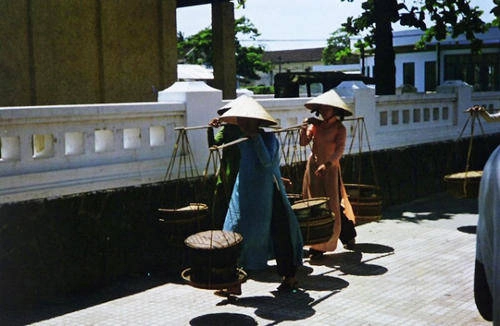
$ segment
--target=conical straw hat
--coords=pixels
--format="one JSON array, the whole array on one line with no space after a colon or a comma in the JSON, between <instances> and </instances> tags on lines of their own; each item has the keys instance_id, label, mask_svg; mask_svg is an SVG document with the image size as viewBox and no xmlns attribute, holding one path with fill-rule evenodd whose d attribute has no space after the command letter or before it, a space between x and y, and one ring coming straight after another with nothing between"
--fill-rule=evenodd
<instances>
[{"instance_id":1,"label":"conical straw hat","mask_svg":"<svg viewBox=\"0 0 500 326\"><path fill-rule=\"evenodd\" d=\"M259 120L261 126L267 126L276 125L277 121L256 101L252 98L246 95L241 95L241 96L227 104L231 108L223 113L220 119L221 121L233 124L237 124L237 118L248 118L255 119Z\"/></svg>"},{"instance_id":2,"label":"conical straw hat","mask_svg":"<svg viewBox=\"0 0 500 326\"><path fill-rule=\"evenodd\" d=\"M229 102L217 110L217 112L219 116L223 114L231 108L232 104L235 101L231 101Z\"/></svg>"},{"instance_id":3,"label":"conical straw hat","mask_svg":"<svg viewBox=\"0 0 500 326\"><path fill-rule=\"evenodd\" d=\"M306 108L313 111L317 110L319 105L324 105L332 107L332 108L340 110L340 114L344 116L350 116L354 114L352 110L333 89L332 89L312 99L304 104Z\"/></svg>"}]
</instances>

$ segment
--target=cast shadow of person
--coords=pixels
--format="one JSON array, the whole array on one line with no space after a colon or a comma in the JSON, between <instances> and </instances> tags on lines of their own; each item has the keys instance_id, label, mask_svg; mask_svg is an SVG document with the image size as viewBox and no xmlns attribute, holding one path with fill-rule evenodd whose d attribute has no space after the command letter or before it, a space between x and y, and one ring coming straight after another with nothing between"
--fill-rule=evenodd
<instances>
[{"instance_id":1,"label":"cast shadow of person","mask_svg":"<svg viewBox=\"0 0 500 326\"><path fill-rule=\"evenodd\" d=\"M310 275L313 271L312 267L302 266L297 270L297 278L299 281L299 288L291 291L283 291L275 290L271 291L269 295L229 298L222 301L217 305L225 305L230 304L243 307L251 307L256 309L255 314L264 319L272 321L271 325L275 325L285 321L297 321L307 319L315 314L314 306L320 302L346 288L350 284L346 281L337 277L326 275ZM247 276L254 281L279 284L279 279L274 271L275 266L270 266L265 270L251 273ZM319 299L315 300L306 292L309 290L329 292Z\"/></svg>"},{"instance_id":2,"label":"cast shadow of person","mask_svg":"<svg viewBox=\"0 0 500 326\"><path fill-rule=\"evenodd\" d=\"M327 254L317 259L310 259L308 263L312 266L325 266L349 275L366 276L372 276L381 275L387 272L387 268L380 265L370 264L369 262L386 256L394 254L394 248L384 245L369 243L359 243L352 246L350 251L338 253ZM368 254L381 254L370 258L363 259L363 253Z\"/></svg>"},{"instance_id":3,"label":"cast shadow of person","mask_svg":"<svg viewBox=\"0 0 500 326\"><path fill-rule=\"evenodd\" d=\"M310 290L315 291L321 291L338 292L350 284L346 281L337 277L329 275L313 275L313 268L306 266L302 266L298 268L297 273L298 286L301 290L306 291ZM251 279L258 282L275 283L279 286L279 279L273 271L276 267L274 266L269 266L266 270L257 272L250 272L247 276Z\"/></svg>"},{"instance_id":4,"label":"cast shadow of person","mask_svg":"<svg viewBox=\"0 0 500 326\"><path fill-rule=\"evenodd\" d=\"M275 325L287 321L295 321L304 320L314 315L315 311L313 308L314 299L310 297L308 293L300 289L290 291L272 291L270 295L266 295L243 297L225 299L217 305L225 305L230 304L241 307L248 307L255 308L255 315L273 322L269 325Z\"/></svg>"}]
</instances>

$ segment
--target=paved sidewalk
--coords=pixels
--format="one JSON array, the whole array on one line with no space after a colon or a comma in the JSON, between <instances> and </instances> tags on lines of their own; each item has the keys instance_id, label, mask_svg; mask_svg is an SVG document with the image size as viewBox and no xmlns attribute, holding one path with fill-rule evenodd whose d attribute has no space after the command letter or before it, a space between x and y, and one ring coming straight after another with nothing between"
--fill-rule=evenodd
<instances>
[{"instance_id":1,"label":"paved sidewalk","mask_svg":"<svg viewBox=\"0 0 500 326\"><path fill-rule=\"evenodd\" d=\"M27 307L22 311L7 311L0 319L2 325L34 324L41 325L270 325L491 325L478 314L473 297L473 286L475 243L475 226L477 222L477 200L457 200L446 194L439 194L430 198L387 209L382 220L357 227L358 244L354 251L340 249L315 262L306 260L298 275L301 291L288 294L277 294L275 290L279 282L272 266L266 271L252 275L243 285L243 295L233 303L216 296L211 291L193 288L180 280L168 281L146 277L123 282L94 295L50 304L40 307Z\"/></svg>"}]
</instances>

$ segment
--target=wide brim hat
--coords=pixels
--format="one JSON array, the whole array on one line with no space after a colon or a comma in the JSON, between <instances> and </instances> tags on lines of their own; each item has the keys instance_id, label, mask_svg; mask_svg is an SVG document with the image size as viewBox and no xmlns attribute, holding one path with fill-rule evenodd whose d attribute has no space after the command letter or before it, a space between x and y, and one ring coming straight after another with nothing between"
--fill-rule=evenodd
<instances>
[{"instance_id":1,"label":"wide brim hat","mask_svg":"<svg viewBox=\"0 0 500 326\"><path fill-rule=\"evenodd\" d=\"M349 116L353 115L353 111L336 92L332 89L312 99L304 104L306 108L312 111L317 111L319 107L323 105L331 107L335 109L337 114L344 116Z\"/></svg>"},{"instance_id":2,"label":"wide brim hat","mask_svg":"<svg viewBox=\"0 0 500 326\"><path fill-rule=\"evenodd\" d=\"M237 118L246 118L255 119L259 120L261 126L268 126L277 125L278 123L258 102L251 97L246 95L241 95L241 96L225 105L230 107L229 109L221 114L220 121L232 124L237 124ZM224 107L218 110L222 110L225 106Z\"/></svg>"},{"instance_id":3,"label":"wide brim hat","mask_svg":"<svg viewBox=\"0 0 500 326\"><path fill-rule=\"evenodd\" d=\"M232 102L234 101L231 101L229 102L217 110L217 114L220 116L230 109L232 105Z\"/></svg>"}]
</instances>

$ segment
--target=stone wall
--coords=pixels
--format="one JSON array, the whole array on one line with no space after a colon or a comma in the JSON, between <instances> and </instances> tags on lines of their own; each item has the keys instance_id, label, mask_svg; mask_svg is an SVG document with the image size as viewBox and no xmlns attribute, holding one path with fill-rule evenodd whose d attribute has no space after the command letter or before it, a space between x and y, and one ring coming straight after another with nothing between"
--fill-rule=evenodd
<instances>
[{"instance_id":1,"label":"stone wall","mask_svg":"<svg viewBox=\"0 0 500 326\"><path fill-rule=\"evenodd\" d=\"M470 138L464 138L457 141L441 142L410 146L394 149L369 152L358 155L345 156L342 163L343 179L345 183L360 183L374 185L378 185L381 189L384 207L407 202L439 192L446 191L447 185L443 179L446 175L465 171ZM499 144L500 134L487 136L475 137L473 141L469 170L481 170L490 154Z\"/></svg>"},{"instance_id":2,"label":"stone wall","mask_svg":"<svg viewBox=\"0 0 500 326\"><path fill-rule=\"evenodd\" d=\"M172 84L176 78L177 53L175 44L176 36L175 1L152 0L98 1L64 1L29 0L25 1L1 1L0 6L0 54L2 70L0 74L0 106L44 105L52 104L140 102L157 100L151 86L162 89Z\"/></svg>"},{"instance_id":3,"label":"stone wall","mask_svg":"<svg viewBox=\"0 0 500 326\"><path fill-rule=\"evenodd\" d=\"M208 201L198 189L212 189L211 180L197 179L188 181L159 183L141 187L130 187L117 190L88 193L56 199L31 201L0 205L0 291L2 304L41 301L81 291L90 291L112 282L122 276L152 273L178 273L185 264L182 242L185 236L209 227L208 214L200 224L180 224L170 227L159 219L162 215L156 209L182 207L189 203L189 199L203 203Z\"/></svg>"}]
</instances>

